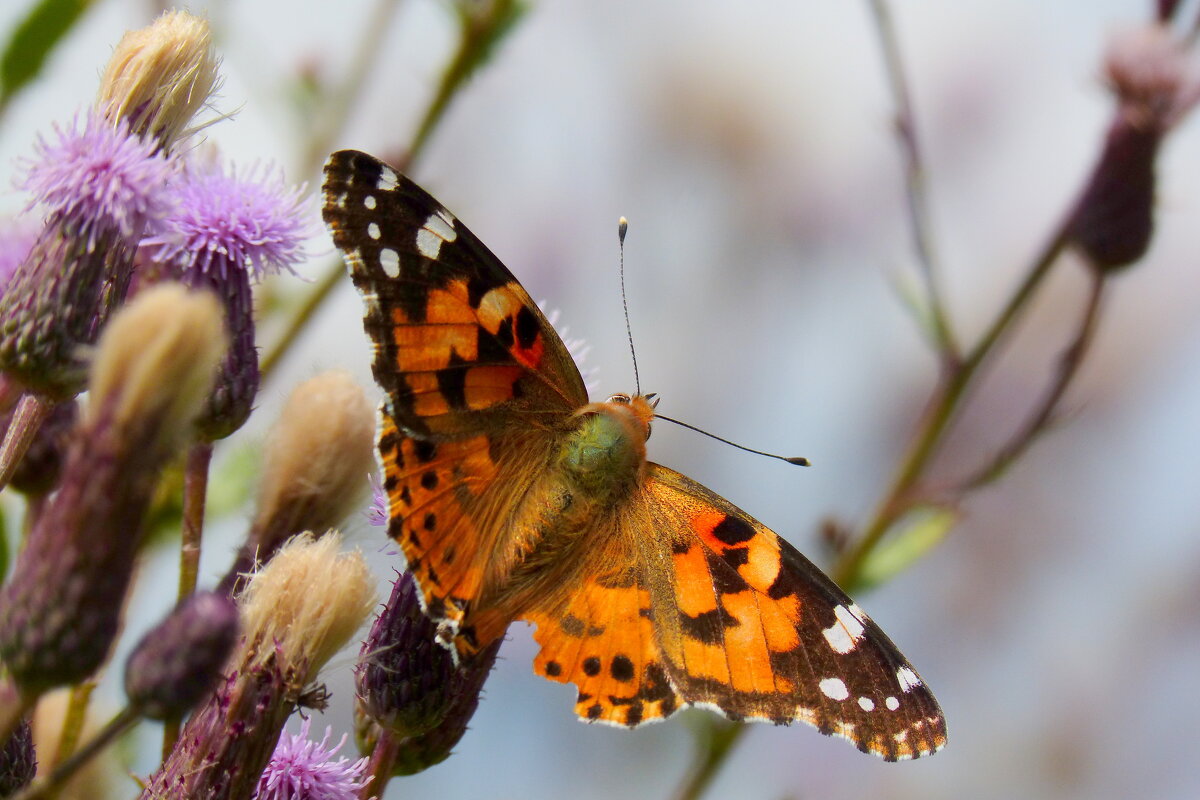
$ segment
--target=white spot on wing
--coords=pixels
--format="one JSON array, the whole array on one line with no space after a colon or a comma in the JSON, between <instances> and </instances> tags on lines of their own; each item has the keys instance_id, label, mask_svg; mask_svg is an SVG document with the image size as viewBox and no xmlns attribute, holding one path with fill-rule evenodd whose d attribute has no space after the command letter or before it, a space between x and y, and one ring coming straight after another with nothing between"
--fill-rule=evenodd
<instances>
[{"instance_id":1,"label":"white spot on wing","mask_svg":"<svg viewBox=\"0 0 1200 800\"><path fill-rule=\"evenodd\" d=\"M379 225L373 221L368 224L367 231L368 235L371 239L378 240L381 236L381 231Z\"/></svg>"},{"instance_id":2,"label":"white spot on wing","mask_svg":"<svg viewBox=\"0 0 1200 800\"><path fill-rule=\"evenodd\" d=\"M374 210L376 208L377 204L375 197L372 195L365 195L363 201L364 207L370 210Z\"/></svg>"},{"instance_id":3,"label":"white spot on wing","mask_svg":"<svg viewBox=\"0 0 1200 800\"><path fill-rule=\"evenodd\" d=\"M381 191L391 191L397 188L400 182L400 176L393 170L387 167L383 167L376 185L376 188Z\"/></svg>"},{"instance_id":4,"label":"white spot on wing","mask_svg":"<svg viewBox=\"0 0 1200 800\"><path fill-rule=\"evenodd\" d=\"M454 242L457 238L457 232L453 225L454 217L442 208L440 211L430 216L426 221L424 227L432 233L447 242Z\"/></svg>"},{"instance_id":5,"label":"white spot on wing","mask_svg":"<svg viewBox=\"0 0 1200 800\"><path fill-rule=\"evenodd\" d=\"M900 706L898 699L892 696L890 696L885 699L885 705L888 709L892 711L896 711Z\"/></svg>"},{"instance_id":6,"label":"white spot on wing","mask_svg":"<svg viewBox=\"0 0 1200 800\"><path fill-rule=\"evenodd\" d=\"M831 699L839 701L845 700L849 695L848 689L845 684L841 679L834 677L822 679L819 683L819 688L822 693Z\"/></svg>"},{"instance_id":7,"label":"white spot on wing","mask_svg":"<svg viewBox=\"0 0 1200 800\"><path fill-rule=\"evenodd\" d=\"M922 685L921 680L911 668L904 666L897 670L896 676L902 691L907 692Z\"/></svg>"},{"instance_id":8,"label":"white spot on wing","mask_svg":"<svg viewBox=\"0 0 1200 800\"><path fill-rule=\"evenodd\" d=\"M398 277L400 270L400 261L398 252L390 248L381 248L379 255L379 260L380 266L386 275L393 278Z\"/></svg>"},{"instance_id":9,"label":"white spot on wing","mask_svg":"<svg viewBox=\"0 0 1200 800\"><path fill-rule=\"evenodd\" d=\"M417 232L416 241L416 245L419 253L430 260L436 260L440 253L440 249L444 240L436 235L426 228L422 228Z\"/></svg>"},{"instance_id":10,"label":"white spot on wing","mask_svg":"<svg viewBox=\"0 0 1200 800\"><path fill-rule=\"evenodd\" d=\"M858 698L858 704L863 711L871 712L875 707L875 703L871 698L863 696Z\"/></svg>"},{"instance_id":11,"label":"white spot on wing","mask_svg":"<svg viewBox=\"0 0 1200 800\"><path fill-rule=\"evenodd\" d=\"M854 650L864 631L864 624L859 615L855 613L855 607L848 608L838 604L834 609L836 622L827 629L823 629L823 633L830 647L838 654L847 654Z\"/></svg>"}]
</instances>

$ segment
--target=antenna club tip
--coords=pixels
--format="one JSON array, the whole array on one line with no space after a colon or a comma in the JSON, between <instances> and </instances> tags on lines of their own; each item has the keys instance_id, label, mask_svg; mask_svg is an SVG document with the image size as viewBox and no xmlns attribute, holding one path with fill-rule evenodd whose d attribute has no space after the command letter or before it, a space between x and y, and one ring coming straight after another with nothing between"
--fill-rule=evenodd
<instances>
[{"instance_id":1,"label":"antenna club tip","mask_svg":"<svg viewBox=\"0 0 1200 800\"><path fill-rule=\"evenodd\" d=\"M623 243L626 237L628 226L628 221L626 217L620 216L618 223L618 229L620 241Z\"/></svg>"},{"instance_id":2,"label":"antenna club tip","mask_svg":"<svg viewBox=\"0 0 1200 800\"><path fill-rule=\"evenodd\" d=\"M811 466L811 462L807 458L801 457L791 457L783 459L788 463L795 465L804 466Z\"/></svg>"}]
</instances>

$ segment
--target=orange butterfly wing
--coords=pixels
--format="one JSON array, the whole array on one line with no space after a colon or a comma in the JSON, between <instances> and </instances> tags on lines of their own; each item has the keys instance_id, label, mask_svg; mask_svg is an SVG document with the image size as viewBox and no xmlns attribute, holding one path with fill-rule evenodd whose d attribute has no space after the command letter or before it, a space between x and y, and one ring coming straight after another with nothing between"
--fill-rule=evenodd
<instances>
[{"instance_id":1,"label":"orange butterfly wing","mask_svg":"<svg viewBox=\"0 0 1200 800\"><path fill-rule=\"evenodd\" d=\"M389 504L389 535L398 541L420 586L428 615L447 624L463 653L475 652L503 633L507 620L493 620L486 630L458 630L482 590L493 554L504 547L505 517L548 458L563 420L588 399L583 380L567 349L531 298L506 268L465 226L415 183L373 157L353 150L331 154L325 168L323 216L365 303L364 326L373 344L373 374L386 395L380 409L379 452Z\"/></svg>"}]
</instances>

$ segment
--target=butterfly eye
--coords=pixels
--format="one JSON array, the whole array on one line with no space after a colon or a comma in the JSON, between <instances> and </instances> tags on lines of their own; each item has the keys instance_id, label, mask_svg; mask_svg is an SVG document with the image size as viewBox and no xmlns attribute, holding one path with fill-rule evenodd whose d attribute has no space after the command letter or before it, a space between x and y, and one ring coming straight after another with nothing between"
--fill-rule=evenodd
<instances>
[{"instance_id":1,"label":"butterfly eye","mask_svg":"<svg viewBox=\"0 0 1200 800\"><path fill-rule=\"evenodd\" d=\"M613 394L608 400L608 402L624 404L628 404L631 403L631 396L624 394Z\"/></svg>"},{"instance_id":2,"label":"butterfly eye","mask_svg":"<svg viewBox=\"0 0 1200 800\"><path fill-rule=\"evenodd\" d=\"M647 421L646 430L646 441L650 438L652 431L652 425Z\"/></svg>"}]
</instances>

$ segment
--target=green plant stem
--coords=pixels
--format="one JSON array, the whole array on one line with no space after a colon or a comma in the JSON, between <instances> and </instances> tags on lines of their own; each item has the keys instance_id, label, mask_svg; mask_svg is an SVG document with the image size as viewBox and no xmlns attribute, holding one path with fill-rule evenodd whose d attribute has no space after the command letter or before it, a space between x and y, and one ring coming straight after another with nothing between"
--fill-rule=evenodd
<instances>
[{"instance_id":1,"label":"green plant stem","mask_svg":"<svg viewBox=\"0 0 1200 800\"><path fill-rule=\"evenodd\" d=\"M461 19L459 46L443 72L439 85L401 162L397 166L406 173L423 150L431 134L441 120L451 101L485 57L487 52L506 28L511 25L519 12L512 0L495 0L491 7L492 12L477 19ZM314 288L286 324L283 333L262 359L260 366L261 377L265 381L292 348L309 321L341 282L345 269L339 257L337 262L319 279ZM363 59L361 69L367 69L371 62Z\"/></svg>"},{"instance_id":2,"label":"green plant stem","mask_svg":"<svg viewBox=\"0 0 1200 800\"><path fill-rule=\"evenodd\" d=\"M177 599L181 602L193 593L196 587L201 554L208 480L213 448L211 442L195 442L189 449L186 457L182 505L180 572Z\"/></svg>"},{"instance_id":3,"label":"green plant stem","mask_svg":"<svg viewBox=\"0 0 1200 800\"><path fill-rule=\"evenodd\" d=\"M993 323L962 362L943 377L934 391L907 452L893 476L891 485L860 538L843 555L833 570L833 577L847 592L856 588L863 563L898 518L911 507L913 490L956 415L965 394L981 367L1047 275L1069 240L1068 229L1075 212L1072 208Z\"/></svg>"},{"instance_id":4,"label":"green plant stem","mask_svg":"<svg viewBox=\"0 0 1200 800\"><path fill-rule=\"evenodd\" d=\"M364 36L353 49L353 57L347 73L336 89L324 93L325 104L316 118L304 152L302 174L310 174L317 171L345 126L351 111L362 95L367 85L400 4L400 0L379 0L371 13Z\"/></svg>"},{"instance_id":5,"label":"green plant stem","mask_svg":"<svg viewBox=\"0 0 1200 800\"><path fill-rule=\"evenodd\" d=\"M70 688L68 702L55 752L51 764L56 766L69 760L75 753L85 723L91 695L96 686L94 681L89 680Z\"/></svg>"},{"instance_id":6,"label":"green plant stem","mask_svg":"<svg viewBox=\"0 0 1200 800\"><path fill-rule=\"evenodd\" d=\"M867 0L880 44L890 88L895 105L895 129L905 162L906 205L913 242L925 287L927 310L935 341L945 369L952 369L959 360L959 348L947 316L938 281L938 262L932 229L926 186L926 171L916 131L916 120L909 87L889 6L886 0Z\"/></svg>"},{"instance_id":7,"label":"green plant stem","mask_svg":"<svg viewBox=\"0 0 1200 800\"><path fill-rule=\"evenodd\" d=\"M382 728L370 757L365 775L368 779L360 793L360 800L369 800L383 796L387 785L393 773L400 742L391 731Z\"/></svg>"},{"instance_id":8,"label":"green plant stem","mask_svg":"<svg viewBox=\"0 0 1200 800\"><path fill-rule=\"evenodd\" d=\"M707 736L701 746L696 765L675 796L676 800L697 800L706 792L717 773L745 731L747 724L743 722L732 722L723 724L716 720L708 721Z\"/></svg>"},{"instance_id":9,"label":"green plant stem","mask_svg":"<svg viewBox=\"0 0 1200 800\"><path fill-rule=\"evenodd\" d=\"M0 444L0 490L6 487L41 426L53 408L53 402L32 392L26 392L18 402L16 409Z\"/></svg>"}]
</instances>

